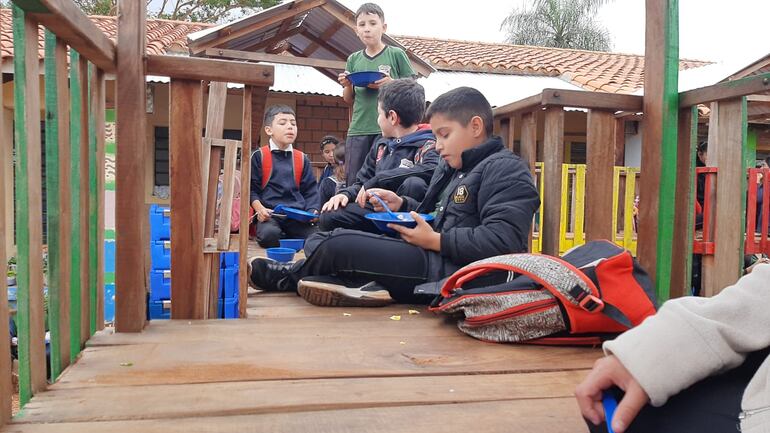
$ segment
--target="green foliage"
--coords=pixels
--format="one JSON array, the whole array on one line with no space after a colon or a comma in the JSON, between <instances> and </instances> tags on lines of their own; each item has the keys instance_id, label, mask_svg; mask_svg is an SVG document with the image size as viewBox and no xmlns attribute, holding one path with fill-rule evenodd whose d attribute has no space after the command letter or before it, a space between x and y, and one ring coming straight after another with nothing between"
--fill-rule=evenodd
<instances>
[{"instance_id":1,"label":"green foliage","mask_svg":"<svg viewBox=\"0 0 770 433\"><path fill-rule=\"evenodd\" d=\"M117 11L117 0L73 0L75 4L79 6L87 15L98 15L109 16L116 15Z\"/></svg>"},{"instance_id":2,"label":"green foliage","mask_svg":"<svg viewBox=\"0 0 770 433\"><path fill-rule=\"evenodd\" d=\"M155 0L148 11L148 15L159 18L198 22L208 22L212 23L230 21L246 14L250 14L279 4L281 0L165 0L159 1ZM157 3L161 4L157 8Z\"/></svg>"},{"instance_id":3,"label":"green foliage","mask_svg":"<svg viewBox=\"0 0 770 433\"><path fill-rule=\"evenodd\" d=\"M596 51L609 51L612 47L611 37L607 29L595 19L595 15L598 11L608 0L532 0L531 5L527 7L514 9L501 25L501 29L506 30L506 41L513 44L589 50Z\"/></svg>"}]
</instances>

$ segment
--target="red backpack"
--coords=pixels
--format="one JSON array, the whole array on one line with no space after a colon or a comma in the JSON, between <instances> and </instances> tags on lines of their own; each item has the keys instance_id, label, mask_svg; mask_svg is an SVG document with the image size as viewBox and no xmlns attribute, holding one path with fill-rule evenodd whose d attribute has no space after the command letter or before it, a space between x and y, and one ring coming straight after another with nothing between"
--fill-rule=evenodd
<instances>
[{"instance_id":1,"label":"red backpack","mask_svg":"<svg viewBox=\"0 0 770 433\"><path fill-rule=\"evenodd\" d=\"M451 275L444 284L440 295L430 307L432 311L462 316L458 326L460 330L476 338L487 341L517 343L522 342L557 345L597 345L639 324L657 311L650 279L629 252L608 241L593 241L574 249L561 258L537 254L514 254L498 256L471 263Z\"/></svg>"},{"instance_id":2,"label":"red backpack","mask_svg":"<svg viewBox=\"0 0 770 433\"><path fill-rule=\"evenodd\" d=\"M272 175L273 162L271 152L268 146L263 146L259 149L261 154L262 178L261 186L264 190ZM302 177L304 168L304 153L294 148L292 152L293 160L293 171L295 182L298 188L300 187Z\"/></svg>"}]
</instances>

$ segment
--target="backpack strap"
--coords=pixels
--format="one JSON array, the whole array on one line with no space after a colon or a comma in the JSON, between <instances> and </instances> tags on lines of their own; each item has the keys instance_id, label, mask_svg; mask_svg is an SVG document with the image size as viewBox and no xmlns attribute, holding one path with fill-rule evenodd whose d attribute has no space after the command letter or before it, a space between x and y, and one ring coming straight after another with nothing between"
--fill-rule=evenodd
<instances>
[{"instance_id":1,"label":"backpack strap","mask_svg":"<svg viewBox=\"0 0 770 433\"><path fill-rule=\"evenodd\" d=\"M272 156L270 150L268 146L262 146L260 149L261 157L262 177L261 182L261 186L263 190L268 183L272 173Z\"/></svg>"},{"instance_id":2,"label":"backpack strap","mask_svg":"<svg viewBox=\"0 0 770 433\"><path fill-rule=\"evenodd\" d=\"M264 190L272 175L273 167L272 155L268 146L262 146L260 150L261 155L262 177L261 185ZM295 183L299 189L304 169L304 153L296 149L292 150L293 164L293 174Z\"/></svg>"},{"instance_id":3,"label":"backpack strap","mask_svg":"<svg viewBox=\"0 0 770 433\"><path fill-rule=\"evenodd\" d=\"M540 254L510 254L480 260L465 266L450 277L445 283L441 291L441 296L445 298L449 297L455 289L461 287L467 282L489 272L500 270L512 272L525 275L541 285L559 299L575 306L590 313L598 313L604 309L605 303L600 299L598 290L590 279L571 264L559 258Z\"/></svg>"}]
</instances>

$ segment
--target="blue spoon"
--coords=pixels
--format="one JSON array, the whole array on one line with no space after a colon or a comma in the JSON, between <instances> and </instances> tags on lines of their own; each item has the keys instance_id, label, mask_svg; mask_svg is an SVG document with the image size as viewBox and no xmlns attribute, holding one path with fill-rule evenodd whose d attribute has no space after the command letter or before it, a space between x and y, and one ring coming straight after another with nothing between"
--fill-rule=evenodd
<instances>
[{"instance_id":1,"label":"blue spoon","mask_svg":"<svg viewBox=\"0 0 770 433\"><path fill-rule=\"evenodd\" d=\"M383 199L378 195L371 192L371 196L373 196L386 211L389 215L395 219L401 220L405 220L405 216L402 214L398 214L390 210L390 209Z\"/></svg>"},{"instance_id":2,"label":"blue spoon","mask_svg":"<svg viewBox=\"0 0 770 433\"><path fill-rule=\"evenodd\" d=\"M609 392L605 390L602 394L602 401L605 413L605 420L607 428L608 433L615 433L612 427L612 420L618 404L616 400Z\"/></svg>"}]
</instances>

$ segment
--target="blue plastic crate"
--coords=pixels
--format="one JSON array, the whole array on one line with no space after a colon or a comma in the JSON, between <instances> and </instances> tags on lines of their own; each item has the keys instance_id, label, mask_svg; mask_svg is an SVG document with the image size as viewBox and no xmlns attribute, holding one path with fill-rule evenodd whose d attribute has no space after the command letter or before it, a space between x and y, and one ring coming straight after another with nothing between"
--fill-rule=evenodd
<instances>
[{"instance_id":1,"label":"blue plastic crate","mask_svg":"<svg viewBox=\"0 0 770 433\"><path fill-rule=\"evenodd\" d=\"M169 300L161 301L153 301L151 300L148 305L148 315L150 320L157 319L170 319L171 315L171 305Z\"/></svg>"},{"instance_id":2,"label":"blue plastic crate","mask_svg":"<svg viewBox=\"0 0 770 433\"><path fill-rule=\"evenodd\" d=\"M115 261L116 245L114 240L106 240L104 244L104 272L115 272Z\"/></svg>"},{"instance_id":3,"label":"blue plastic crate","mask_svg":"<svg viewBox=\"0 0 770 433\"><path fill-rule=\"evenodd\" d=\"M151 267L153 271L169 270L171 267L171 249L170 240L164 240L160 241L152 241L150 246L151 254Z\"/></svg>"},{"instance_id":4,"label":"blue plastic crate","mask_svg":"<svg viewBox=\"0 0 770 433\"><path fill-rule=\"evenodd\" d=\"M238 298L238 268L225 268L220 270L219 289L219 299Z\"/></svg>"},{"instance_id":5,"label":"blue plastic crate","mask_svg":"<svg viewBox=\"0 0 770 433\"><path fill-rule=\"evenodd\" d=\"M115 284L106 284L104 290L104 318L105 322L113 322L115 315Z\"/></svg>"},{"instance_id":6,"label":"blue plastic crate","mask_svg":"<svg viewBox=\"0 0 770 433\"><path fill-rule=\"evenodd\" d=\"M220 268L238 268L239 252L226 252L221 254L220 255Z\"/></svg>"},{"instance_id":7,"label":"blue plastic crate","mask_svg":"<svg viewBox=\"0 0 770 433\"><path fill-rule=\"evenodd\" d=\"M170 240L170 208L156 205L151 205L149 212L151 241L164 240Z\"/></svg>"},{"instance_id":8,"label":"blue plastic crate","mask_svg":"<svg viewBox=\"0 0 770 433\"><path fill-rule=\"evenodd\" d=\"M150 272L150 300L153 301L168 300L171 296L171 274L169 270L164 270L160 271L154 270Z\"/></svg>"},{"instance_id":9,"label":"blue plastic crate","mask_svg":"<svg viewBox=\"0 0 770 433\"><path fill-rule=\"evenodd\" d=\"M239 317L239 307L238 298L232 298L228 299L219 299L218 317L224 319L235 319Z\"/></svg>"}]
</instances>

